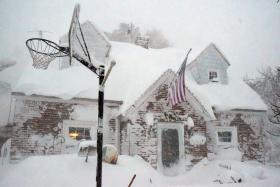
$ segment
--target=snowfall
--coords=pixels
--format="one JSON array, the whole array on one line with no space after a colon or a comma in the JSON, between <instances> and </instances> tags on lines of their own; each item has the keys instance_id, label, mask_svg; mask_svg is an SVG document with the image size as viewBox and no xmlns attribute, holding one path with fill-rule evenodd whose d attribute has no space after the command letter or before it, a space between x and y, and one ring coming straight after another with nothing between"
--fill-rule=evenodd
<instances>
[{"instance_id":1,"label":"snowfall","mask_svg":"<svg viewBox=\"0 0 280 187\"><path fill-rule=\"evenodd\" d=\"M280 187L280 169L262 165L256 162L242 162L231 160L214 160L210 161L205 158L190 170L174 177L163 176L160 172L154 169L139 156L130 156L120 155L116 165L108 164L103 162L103 186L108 187L121 187L128 186L135 173L136 177L133 182L132 187L137 186L141 187L148 186L202 186L206 187L213 186L221 186L264 187ZM96 164L96 156L89 157L88 162L85 162L85 157L80 157L75 154L69 154L67 155L37 156L28 158L17 164L13 164L0 166L0 186L11 187L42 187L46 186L51 187L74 187L81 186L86 187L95 186ZM240 178L242 183L237 183Z\"/></svg>"},{"instance_id":2,"label":"snowfall","mask_svg":"<svg viewBox=\"0 0 280 187\"><path fill-rule=\"evenodd\" d=\"M114 186L119 187L128 186L133 176L137 175L132 186L158 186L162 187L167 186L227 186L260 187L264 186L269 187L280 187L280 168L270 166L255 162L241 162L237 159L229 160L225 160L223 155L214 159L209 157L204 159L189 170L176 176L171 177L165 176L153 168L139 156L130 156L120 155L116 165L103 163L103 186L113 187ZM125 109L133 104L138 97L169 68L176 71L180 65L185 56L185 50L179 50L171 48L159 50L151 49L147 50L138 46L116 42L112 42L112 50L111 55L118 63L112 72L106 86L105 98L108 99L125 101L123 105ZM69 154L67 155L37 156L30 157L16 164L0 165L0 187L47 187L95 186L96 164L96 156L89 157L87 164L84 157L80 157L76 154ZM7 74L12 74L14 68L8 68L5 72L0 74L0 80L11 84L11 90L18 92L22 92L28 95L36 94L41 95L54 96L66 99L70 99L76 97L96 98L97 82L96 76L82 66L76 66L63 70L59 70L51 67L47 70L36 70L29 64L24 70L18 81L12 82L7 80ZM246 107L252 109L263 109L265 107L255 92L251 91L245 83L230 77L228 86L213 84L203 86L199 86L194 82L191 76L186 80L188 88L202 101L205 108L211 113L213 105L218 109L229 109ZM206 141L197 135L192 138L192 145L198 145ZM242 88L242 92L235 93L233 100L228 100L228 95L233 93L232 90L236 90ZM242 102L248 100L247 97L253 98L250 103ZM193 122L189 121L187 126L193 126ZM213 94L204 91L211 89ZM4 104L4 96L0 103ZM206 95L213 95L213 97L206 97ZM228 102L219 103L225 100ZM79 80L75 75L79 75ZM223 90L223 94L218 92ZM224 94L224 97L219 97Z\"/></svg>"}]
</instances>

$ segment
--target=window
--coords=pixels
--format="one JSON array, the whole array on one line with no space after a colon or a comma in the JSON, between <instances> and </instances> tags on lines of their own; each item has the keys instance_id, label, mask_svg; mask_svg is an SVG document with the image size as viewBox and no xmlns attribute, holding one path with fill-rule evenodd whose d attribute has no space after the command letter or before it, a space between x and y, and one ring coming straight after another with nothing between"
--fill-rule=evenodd
<instances>
[{"instance_id":1,"label":"window","mask_svg":"<svg viewBox=\"0 0 280 187\"><path fill-rule=\"evenodd\" d=\"M81 139L91 140L90 132L90 128L76 127L69 127L69 137L75 140L83 140Z\"/></svg>"},{"instance_id":2,"label":"window","mask_svg":"<svg viewBox=\"0 0 280 187\"><path fill-rule=\"evenodd\" d=\"M63 123L63 133L65 140L65 142L67 146L78 145L80 141L84 139L87 140L96 140L97 138L97 122L92 121L88 121L70 120L64 120Z\"/></svg>"},{"instance_id":3,"label":"window","mask_svg":"<svg viewBox=\"0 0 280 187\"><path fill-rule=\"evenodd\" d=\"M218 75L217 71L209 71L209 80L213 82L218 82Z\"/></svg>"},{"instance_id":4,"label":"window","mask_svg":"<svg viewBox=\"0 0 280 187\"><path fill-rule=\"evenodd\" d=\"M218 132L218 136L219 142L229 142L229 144L232 140L232 132L230 131L220 131L222 132Z\"/></svg>"},{"instance_id":5,"label":"window","mask_svg":"<svg viewBox=\"0 0 280 187\"><path fill-rule=\"evenodd\" d=\"M237 143L237 131L236 127L217 127L216 130L216 137L217 145L236 145Z\"/></svg>"}]
</instances>

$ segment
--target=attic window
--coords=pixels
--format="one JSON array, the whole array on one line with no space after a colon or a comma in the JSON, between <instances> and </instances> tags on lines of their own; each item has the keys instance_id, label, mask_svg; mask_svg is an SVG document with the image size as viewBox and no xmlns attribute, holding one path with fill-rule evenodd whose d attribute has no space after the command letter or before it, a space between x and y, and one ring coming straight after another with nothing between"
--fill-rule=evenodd
<instances>
[{"instance_id":1,"label":"attic window","mask_svg":"<svg viewBox=\"0 0 280 187\"><path fill-rule=\"evenodd\" d=\"M218 82L218 75L217 71L209 71L209 80L213 82Z\"/></svg>"}]
</instances>

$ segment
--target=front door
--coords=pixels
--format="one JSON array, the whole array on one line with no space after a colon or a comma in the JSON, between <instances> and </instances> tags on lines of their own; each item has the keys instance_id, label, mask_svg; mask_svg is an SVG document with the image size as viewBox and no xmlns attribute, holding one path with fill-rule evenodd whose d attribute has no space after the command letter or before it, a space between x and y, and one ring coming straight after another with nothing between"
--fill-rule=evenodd
<instances>
[{"instance_id":1,"label":"front door","mask_svg":"<svg viewBox=\"0 0 280 187\"><path fill-rule=\"evenodd\" d=\"M183 125L180 123L159 123L158 126L158 168L163 171L161 172L166 175L172 176L176 175L180 173L184 167L184 161L183 163L184 153Z\"/></svg>"},{"instance_id":2,"label":"front door","mask_svg":"<svg viewBox=\"0 0 280 187\"><path fill-rule=\"evenodd\" d=\"M176 129L163 129L161 133L162 147L162 163L163 167L168 168L172 167L174 165L178 164L179 160L179 143L178 130Z\"/></svg>"}]
</instances>

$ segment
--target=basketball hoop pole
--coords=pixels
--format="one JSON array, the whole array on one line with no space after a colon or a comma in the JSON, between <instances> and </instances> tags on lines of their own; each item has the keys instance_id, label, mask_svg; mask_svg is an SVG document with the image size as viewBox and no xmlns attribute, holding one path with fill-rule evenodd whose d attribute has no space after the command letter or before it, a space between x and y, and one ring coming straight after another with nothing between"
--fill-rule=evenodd
<instances>
[{"instance_id":1,"label":"basketball hoop pole","mask_svg":"<svg viewBox=\"0 0 280 187\"><path fill-rule=\"evenodd\" d=\"M103 138L103 115L104 97L104 85L102 85L104 79L105 69L103 65L102 64L99 68L99 83L98 102L98 119L97 138L97 158L96 177L96 187L101 187L102 185L102 156Z\"/></svg>"},{"instance_id":2,"label":"basketball hoop pole","mask_svg":"<svg viewBox=\"0 0 280 187\"><path fill-rule=\"evenodd\" d=\"M91 59L79 21L79 15L80 7L78 3L74 9L74 11L70 27L68 34L68 39L69 47L60 46L53 42L45 39L39 38L31 38L26 41L26 45L33 59L33 67L47 70L49 63L57 57L70 56L70 65L72 57L78 61L94 73L99 77L98 105L98 117L97 140L97 155L96 178L96 187L102 187L102 159L103 137L103 121L104 99L104 86L107 79L113 67L117 63L114 61L112 61L107 73L104 77L105 71L104 64L97 67L91 63ZM83 49L84 55L81 56L73 50L73 42L76 38L79 41L80 46ZM79 38L78 31L80 32L81 38ZM83 43L80 42L81 40Z\"/></svg>"}]
</instances>

